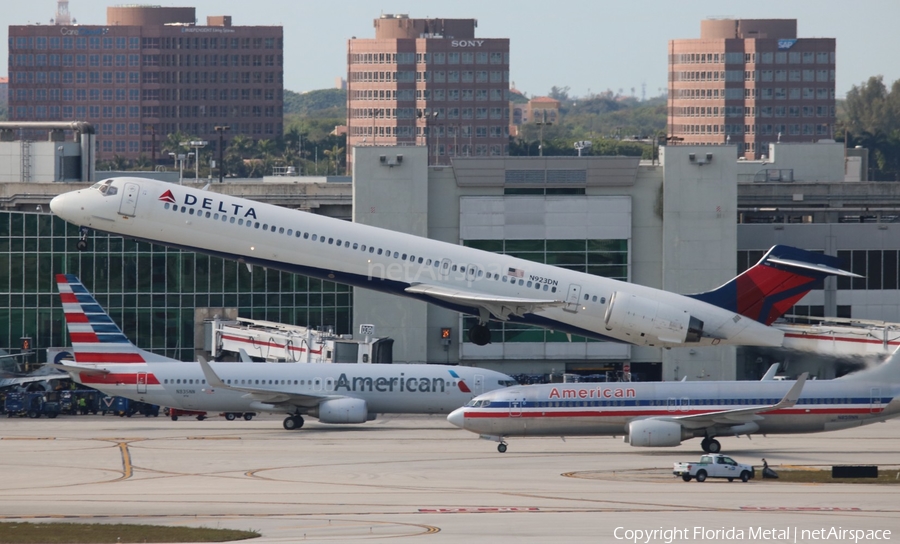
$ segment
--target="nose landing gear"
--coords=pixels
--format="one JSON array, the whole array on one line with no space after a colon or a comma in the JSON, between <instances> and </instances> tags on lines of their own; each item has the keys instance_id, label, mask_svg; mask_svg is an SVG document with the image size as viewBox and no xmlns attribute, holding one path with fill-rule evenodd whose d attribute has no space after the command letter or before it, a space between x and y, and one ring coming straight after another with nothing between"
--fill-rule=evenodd
<instances>
[{"instance_id":1,"label":"nose landing gear","mask_svg":"<svg viewBox=\"0 0 900 544\"><path fill-rule=\"evenodd\" d=\"M83 226L79 228L79 239L76 243L76 247L78 251L83 251L87 250L88 244L87 242L88 228Z\"/></svg>"}]
</instances>

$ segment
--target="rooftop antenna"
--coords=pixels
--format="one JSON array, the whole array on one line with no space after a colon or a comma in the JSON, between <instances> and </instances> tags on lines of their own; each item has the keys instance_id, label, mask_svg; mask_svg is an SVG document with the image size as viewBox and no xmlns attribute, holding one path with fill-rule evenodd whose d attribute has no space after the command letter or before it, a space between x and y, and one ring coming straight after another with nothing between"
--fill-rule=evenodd
<instances>
[{"instance_id":1,"label":"rooftop antenna","mask_svg":"<svg viewBox=\"0 0 900 544\"><path fill-rule=\"evenodd\" d=\"M55 25L69 25L74 23L74 19L71 18L68 7L68 0L57 0L57 9L55 19Z\"/></svg>"}]
</instances>

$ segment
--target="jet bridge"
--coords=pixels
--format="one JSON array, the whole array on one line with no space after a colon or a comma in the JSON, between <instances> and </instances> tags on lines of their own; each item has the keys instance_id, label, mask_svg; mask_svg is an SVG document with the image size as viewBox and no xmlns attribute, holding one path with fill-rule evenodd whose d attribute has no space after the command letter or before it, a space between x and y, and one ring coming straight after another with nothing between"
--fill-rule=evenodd
<instances>
[{"instance_id":1,"label":"jet bridge","mask_svg":"<svg viewBox=\"0 0 900 544\"><path fill-rule=\"evenodd\" d=\"M214 319L204 322L204 349L215 360L231 357L243 351L253 359L272 362L392 364L392 339L365 335L363 339L354 339L349 335L339 335L330 330L323 330L247 318L238 318L234 321Z\"/></svg>"}]
</instances>

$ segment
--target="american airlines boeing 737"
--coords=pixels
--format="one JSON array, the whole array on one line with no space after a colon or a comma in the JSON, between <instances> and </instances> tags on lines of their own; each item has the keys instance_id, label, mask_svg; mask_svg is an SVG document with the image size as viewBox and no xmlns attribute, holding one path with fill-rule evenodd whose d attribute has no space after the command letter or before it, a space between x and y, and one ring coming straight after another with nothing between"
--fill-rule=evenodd
<instances>
[{"instance_id":1,"label":"american airlines boeing 737","mask_svg":"<svg viewBox=\"0 0 900 544\"><path fill-rule=\"evenodd\" d=\"M701 447L707 453L718 453L721 446L716 436L809 433L839 430L883 421L900 415L900 353L899 349L885 362L878 366L831 380L806 381L806 373L795 381L764 380L759 381L635 383L630 382L554 384L519 386L484 394L447 416L454 425L499 442L498 451L506 452L505 436L624 436L629 445L644 447L671 447L691 438L702 438Z\"/></svg>"},{"instance_id":2,"label":"american airlines boeing 737","mask_svg":"<svg viewBox=\"0 0 900 544\"><path fill-rule=\"evenodd\" d=\"M76 363L49 365L72 374L74 380L108 394L189 411L267 412L288 414L282 426L288 430L302 428L305 414L325 423L362 423L374 419L377 413L447 414L481 393L515 384L514 380L505 374L481 368L423 364L255 363L193 363L174 360L140 349L130 342L110 317L75 276L61 274L56 277Z\"/></svg>"},{"instance_id":3,"label":"american airlines boeing 737","mask_svg":"<svg viewBox=\"0 0 900 544\"><path fill-rule=\"evenodd\" d=\"M114 178L95 183L92 187L56 196L49 204L54 214L83 228L78 248L85 249L88 228L240 261L248 264L297 273L422 300L478 317L479 323L468 331L470 341L481 346L490 342L489 320L515 321L593 338L642 345L668 347L726 345L782 346L783 332L769 326L829 274L854 275L840 270L838 258L783 246L774 246L756 265L716 290L694 295L682 295L508 256L206 191L148 179Z\"/></svg>"}]
</instances>

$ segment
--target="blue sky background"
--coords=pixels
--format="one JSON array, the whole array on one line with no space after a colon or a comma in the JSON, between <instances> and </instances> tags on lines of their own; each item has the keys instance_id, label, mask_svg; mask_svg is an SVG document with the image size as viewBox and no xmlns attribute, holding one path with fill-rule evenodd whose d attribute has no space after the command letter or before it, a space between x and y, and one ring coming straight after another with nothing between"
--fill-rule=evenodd
<instances>
[{"instance_id":1,"label":"blue sky background","mask_svg":"<svg viewBox=\"0 0 900 544\"><path fill-rule=\"evenodd\" d=\"M285 38L285 88L299 92L333 87L335 78L346 75L346 39L374 37L373 20L383 13L405 13L412 17L478 18L477 37L511 39L511 81L530 96L547 94L552 86L571 87L570 95L581 96L610 89L641 97L644 85L647 97L658 96L666 86L666 55L668 39L699 38L700 21L706 18L781 18L798 19L798 37L825 37L837 39L837 90L839 97L874 75L883 75L888 87L900 77L900 32L896 31L900 15L900 0L756 0L752 1L702 0L625 2L601 0L558 3L529 0L455 0L451 1L405 0L378 2L359 0L230 0L152 0L156 4L167 6L195 6L202 25L208 15L232 15L234 25L283 25ZM0 25L5 33L11 24L48 24L56 10L56 0L5 0L0 11ZM69 10L79 23L105 25L108 0L69 0ZM1 59L8 58L6 38L0 44Z\"/></svg>"}]
</instances>

